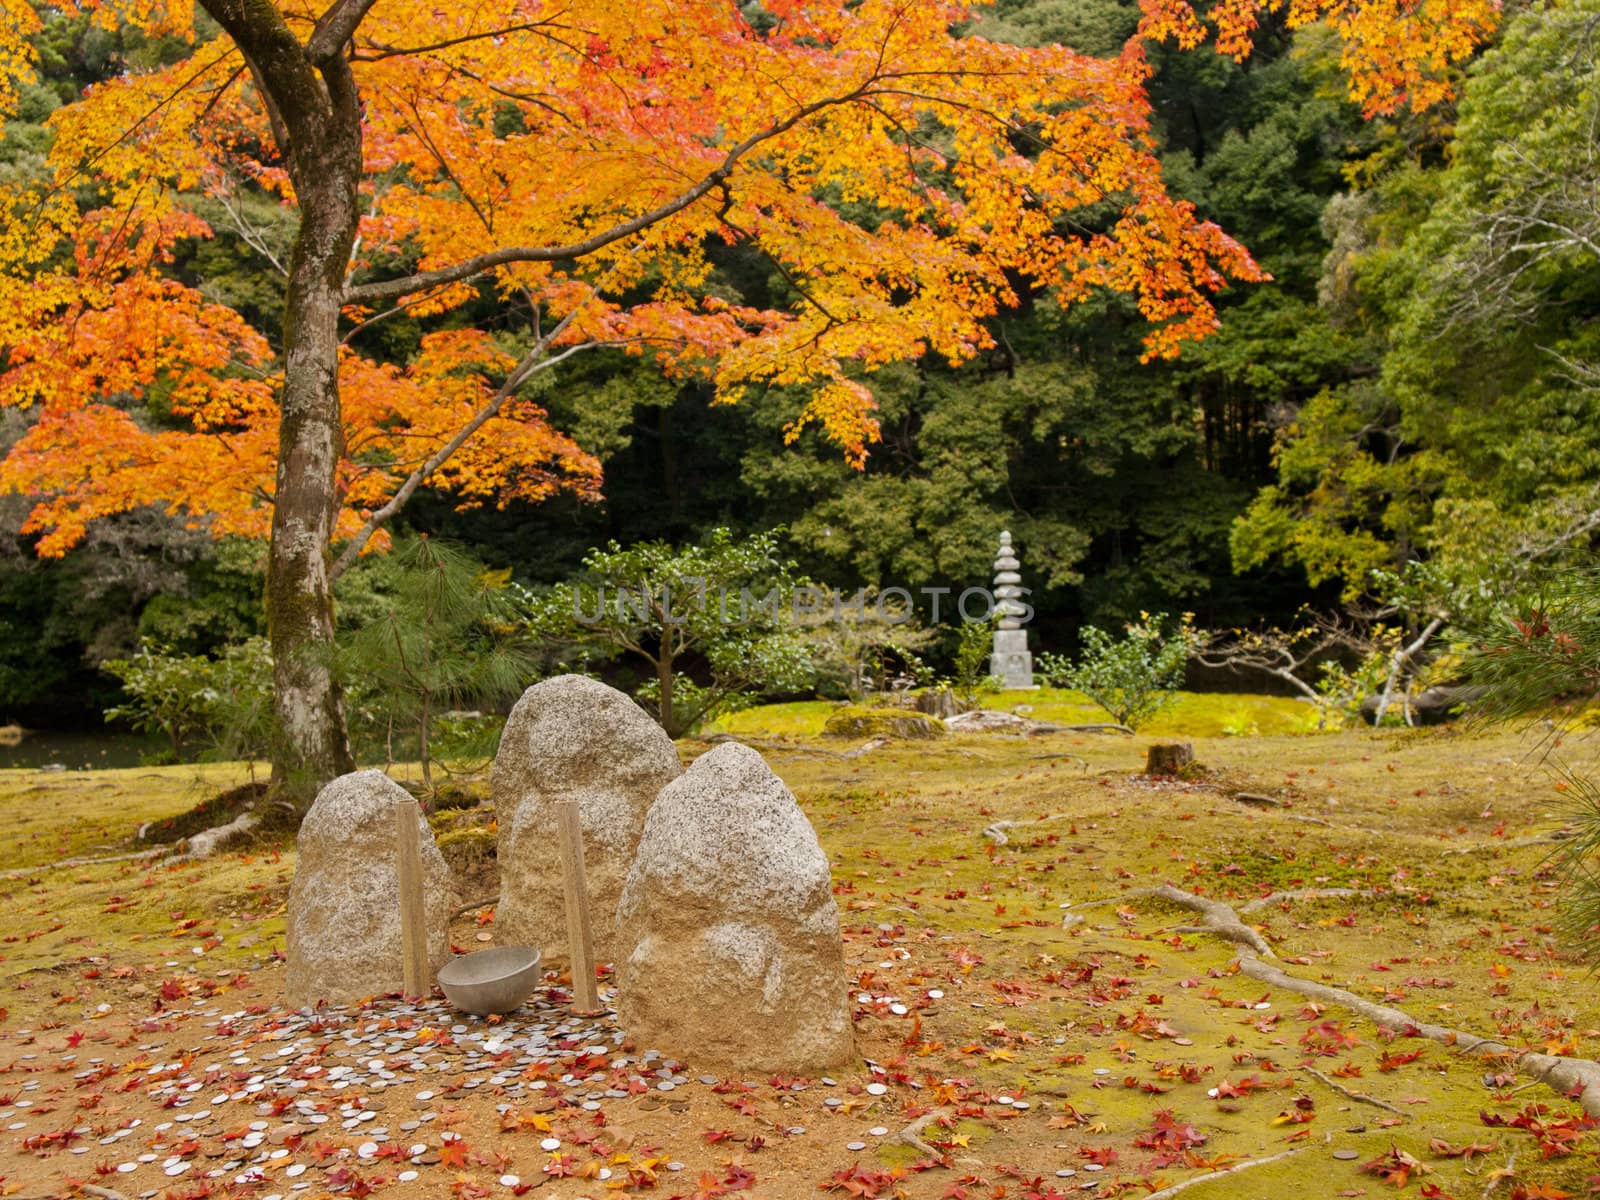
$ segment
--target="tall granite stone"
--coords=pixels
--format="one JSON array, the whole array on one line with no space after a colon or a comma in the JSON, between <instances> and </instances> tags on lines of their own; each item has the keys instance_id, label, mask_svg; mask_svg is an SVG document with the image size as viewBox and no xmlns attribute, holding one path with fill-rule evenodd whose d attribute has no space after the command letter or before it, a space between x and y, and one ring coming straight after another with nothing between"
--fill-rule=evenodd
<instances>
[{"instance_id":1,"label":"tall granite stone","mask_svg":"<svg viewBox=\"0 0 1600 1200\"><path fill-rule=\"evenodd\" d=\"M297 839L297 861L287 907L287 994L292 1005L345 1004L375 995L401 991L404 984L396 806L409 806L417 819L430 975L449 958L448 923L455 900L452 875L413 796L380 771L366 770L340 776L322 789L304 818Z\"/></svg>"},{"instance_id":2,"label":"tall granite stone","mask_svg":"<svg viewBox=\"0 0 1600 1200\"><path fill-rule=\"evenodd\" d=\"M828 860L792 794L752 748L725 742L696 760L682 777L665 787L650 810L617 915L619 1022L636 1044L713 1068L810 1074L846 1064L855 1056L841 937Z\"/></svg>"},{"instance_id":3,"label":"tall granite stone","mask_svg":"<svg viewBox=\"0 0 1600 1200\"><path fill-rule=\"evenodd\" d=\"M540 949L548 960L568 956L555 802L568 799L577 801L583 830L585 861L597 961L614 959L614 916L646 815L660 789L683 773L675 746L658 724L625 694L586 676L568 675L543 681L524 692L508 719L492 771L491 786L499 828L497 853L502 884L495 925L500 944L524 944Z\"/></svg>"},{"instance_id":4,"label":"tall granite stone","mask_svg":"<svg viewBox=\"0 0 1600 1200\"><path fill-rule=\"evenodd\" d=\"M990 662L990 674L1000 679L1002 686L1008 689L1028 689L1033 687L1032 656L1028 649L1027 632L1023 625L1030 611L1021 598L1027 593L1021 586L1020 562L1013 547L1009 530L1001 533L999 553L994 565L996 573L994 580L995 612L999 619L998 626L993 636L993 647Z\"/></svg>"}]
</instances>

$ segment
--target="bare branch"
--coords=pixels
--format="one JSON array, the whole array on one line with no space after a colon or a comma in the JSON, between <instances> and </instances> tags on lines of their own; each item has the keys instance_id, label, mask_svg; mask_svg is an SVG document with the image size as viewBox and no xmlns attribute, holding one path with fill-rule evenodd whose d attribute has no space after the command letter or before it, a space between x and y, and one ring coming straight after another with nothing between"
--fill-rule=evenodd
<instances>
[{"instance_id":1,"label":"bare branch","mask_svg":"<svg viewBox=\"0 0 1600 1200\"><path fill-rule=\"evenodd\" d=\"M287 278L288 270L267 241L261 230L249 222L235 202L235 194L230 190L219 190L215 195L234 228L244 242L263 257L280 276Z\"/></svg>"},{"instance_id":2,"label":"bare branch","mask_svg":"<svg viewBox=\"0 0 1600 1200\"><path fill-rule=\"evenodd\" d=\"M410 473L390 500L375 510L339 556L330 571L330 579L336 579L358 559L361 552L373 535L399 511L424 481L440 467L488 421L498 414L515 389L535 373L551 368L577 353L614 344L609 342L592 341L576 344L551 357L543 358L550 338L538 344L523 357L491 399L439 449ZM576 309L552 333L551 338L557 336L576 315Z\"/></svg>"}]
</instances>

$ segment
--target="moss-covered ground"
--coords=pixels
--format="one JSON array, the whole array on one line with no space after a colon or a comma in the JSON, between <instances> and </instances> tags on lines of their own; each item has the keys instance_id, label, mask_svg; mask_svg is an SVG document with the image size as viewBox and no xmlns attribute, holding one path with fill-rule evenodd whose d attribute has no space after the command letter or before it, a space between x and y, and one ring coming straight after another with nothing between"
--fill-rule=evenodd
<instances>
[{"instance_id":1,"label":"moss-covered ground","mask_svg":"<svg viewBox=\"0 0 1600 1200\"><path fill-rule=\"evenodd\" d=\"M1284 900L1248 914L1290 972L1398 1006L1419 1018L1522 1047L1589 1058L1600 1054L1600 998L1587 965L1568 957L1555 932L1562 898L1543 837L1562 825L1567 795L1541 762L1550 743L1507 730L1308 733L1303 705L1254 697L1188 698L1141 734L961 735L846 755L851 744L817 736L827 705L783 705L737 714L720 728L754 741L801 800L832 860L861 1051L875 1066L840 1072L835 1106L785 1080L753 1080L751 1092L612 1116L613 1124L687 1166L656 1185L660 1196L904 1196L999 1200L1149 1193L1241 1163L1274 1160L1187 1188L1185 1200L1240 1196L1580 1196L1600 1191L1600 1137L1575 1101L1515 1074L1511 1063L1384 1031L1350 1013L1238 975L1231 946L1190 928L1194 915L1139 894L1164 882L1239 906L1274 891L1352 888L1361 896ZM60 857L132 853L137 826L179 813L242 775L217 767L198 785L192 770L0 775L8 875L0 886L0 1098L80 1034L113 1056L177 996L234 991L242 1010L280 1002L283 912L293 847L260 845L203 862L161 867L139 859L46 870ZM500 1133L486 1109L482 1162L401 1185L377 1172L319 1176L297 1195L350 1194L352 1177L403 1196L504 1194L492 1163L509 1162L549 1200L599 1199L604 1182L543 1176L536 1134ZM57 1194L97 1159L26 1147L0 1111L0 1194ZM473 890L492 881L486 808L438 813L440 837L472 858ZM1149 740L1190 739L1207 774L1186 783L1140 776ZM1055 722L1100 720L1068 694L998 696ZM1584 736L1556 749L1571 768L1600 772L1600 740ZM111 1107L68 1119L125 1121L142 1103L136 1087ZM938 1162L893 1135L932 1110L919 1136ZM494 932L467 915L455 927L459 944ZM38 1075L72 1110L72 1076ZM706 745L681 742L686 760Z\"/></svg>"}]
</instances>

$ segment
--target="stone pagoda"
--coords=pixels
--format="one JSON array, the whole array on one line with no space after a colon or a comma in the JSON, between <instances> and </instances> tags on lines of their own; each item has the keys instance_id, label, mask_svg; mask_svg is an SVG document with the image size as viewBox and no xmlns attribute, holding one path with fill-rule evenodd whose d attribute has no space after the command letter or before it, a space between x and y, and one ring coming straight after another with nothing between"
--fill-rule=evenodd
<instances>
[{"instance_id":1,"label":"stone pagoda","mask_svg":"<svg viewBox=\"0 0 1600 1200\"><path fill-rule=\"evenodd\" d=\"M1021 600L1026 591L1021 587L1020 562L1013 547L1009 530L1000 534L999 553L994 565L996 574L994 578L995 612L999 620L993 639L990 674L998 678L1005 689L1026 689L1034 687L1032 668L1032 656L1028 649L1027 631L1022 627L1031 610Z\"/></svg>"}]
</instances>

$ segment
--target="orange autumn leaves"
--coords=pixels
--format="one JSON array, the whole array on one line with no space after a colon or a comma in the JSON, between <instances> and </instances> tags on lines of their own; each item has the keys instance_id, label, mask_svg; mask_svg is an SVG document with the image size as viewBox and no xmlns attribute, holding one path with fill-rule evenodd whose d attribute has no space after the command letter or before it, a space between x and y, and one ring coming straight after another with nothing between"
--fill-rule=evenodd
<instances>
[{"instance_id":1,"label":"orange autumn leaves","mask_svg":"<svg viewBox=\"0 0 1600 1200\"><path fill-rule=\"evenodd\" d=\"M213 534L264 537L268 530L277 441L277 391L272 352L266 341L231 309L205 301L199 291L148 271L115 271L109 284L86 235L77 247L78 293L60 304L60 315L12 338L0 380L0 406L30 409L36 417L0 467L0 482L36 498L23 531L40 534L39 553L59 556L81 539L92 521L144 505L168 506L207 520ZM478 330L462 330L425 337L419 355L403 370L344 354L340 364L346 455L340 469L341 535L354 534L365 511L385 501L411 462L442 444L484 404L510 358ZM564 486L591 496L599 489L599 463L550 427L542 408L515 400L437 474L465 505L543 499ZM145 230L158 240L205 233L202 223L176 211ZM81 232L88 235L116 213L90 213ZM159 243L139 248L158 260L165 256Z\"/></svg>"},{"instance_id":2,"label":"orange autumn leaves","mask_svg":"<svg viewBox=\"0 0 1600 1200\"><path fill-rule=\"evenodd\" d=\"M1211 295L1229 281L1262 277L1247 251L1166 191L1150 130L1142 43L1107 61L1056 46L1021 48L950 35L969 7L894 0L767 3L774 24L757 30L733 4L524 0L512 7L438 3L373 5L347 51L364 106L361 235L350 266L348 328L403 302L412 315L443 323L406 367L376 362L353 333L338 365L346 452L339 471L339 537L349 537L492 399L519 354L468 323L487 293L561 331L548 355L607 345L650 356L669 374L707 379L726 403L755 388L796 387L810 396L787 435L815 426L859 466L877 433L870 385L875 368L931 353L958 363L989 347L988 318L1017 301L1017 287L1051 286L1066 303L1106 288L1128 294L1148 322L1147 353L1166 357L1217 326ZM0 189L0 405L33 411L32 427L0 468L0 487L30 496L42 553L64 553L96 518L150 503L209 518L214 532L265 533L278 451L275 351L234 312L162 274L178 241L211 233L186 207L194 192L295 201L250 73L226 38L212 39L177 65L108 82L51 119L56 139L46 178ZM1344 34L1358 94L1375 110L1410 97L1486 32L1490 18L1427 0L1293 1L1291 20L1330 18ZM516 396L428 477L469 505L540 499L561 488L596 494L599 465L551 426L539 406ZM1226 0L1202 19L1184 0L1147 0L1144 35L1194 41L1212 20L1220 48L1242 54L1259 5ZM178 0L125 0L79 7L172 34L189 30ZM756 305L727 291L717 268L734 245L771 267L771 294ZM573 248L573 253L528 254L462 278L399 285L397 274L437 271L508 248ZM36 17L25 4L0 33L0 75L18 75ZM304 42L319 11L277 0L291 31ZM82 219L60 197L91 182L103 207Z\"/></svg>"},{"instance_id":3,"label":"orange autumn leaves","mask_svg":"<svg viewBox=\"0 0 1600 1200\"><path fill-rule=\"evenodd\" d=\"M1172 37L1187 48L1212 38L1220 52L1242 59L1248 55L1262 14L1285 12L1290 29L1325 20L1341 37L1341 62L1350 80L1350 94L1368 116L1391 113L1403 107L1420 112L1452 95L1451 72L1493 33L1501 14L1501 0L1221 0L1209 6L1192 4L1187 0L1144 0L1140 35L1156 40Z\"/></svg>"}]
</instances>

